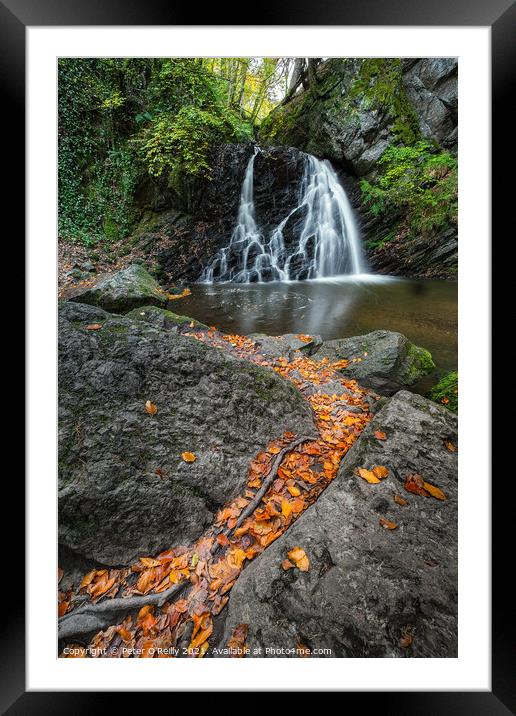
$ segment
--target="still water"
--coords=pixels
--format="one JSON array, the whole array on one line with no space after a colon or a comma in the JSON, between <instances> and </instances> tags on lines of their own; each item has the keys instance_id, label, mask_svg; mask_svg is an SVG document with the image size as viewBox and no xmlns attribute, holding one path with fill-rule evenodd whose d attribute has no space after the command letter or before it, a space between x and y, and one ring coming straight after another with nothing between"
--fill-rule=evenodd
<instances>
[{"instance_id":1,"label":"still water","mask_svg":"<svg viewBox=\"0 0 516 716\"><path fill-rule=\"evenodd\" d=\"M188 315L225 332L243 334L259 332L275 335L286 333L318 334L326 340L362 334L379 329L398 331L406 335L411 341L430 350L437 365L437 376L457 368L457 284L453 282L405 279L366 275L290 283L280 282L260 284L196 284L192 286L192 295L171 306L172 310Z\"/></svg>"}]
</instances>

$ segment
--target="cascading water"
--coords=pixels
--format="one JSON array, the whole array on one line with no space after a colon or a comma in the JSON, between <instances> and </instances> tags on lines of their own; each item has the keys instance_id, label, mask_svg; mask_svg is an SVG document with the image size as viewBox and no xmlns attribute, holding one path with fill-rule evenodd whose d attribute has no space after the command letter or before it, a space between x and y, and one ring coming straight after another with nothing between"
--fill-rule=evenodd
<instances>
[{"instance_id":1,"label":"cascading water","mask_svg":"<svg viewBox=\"0 0 516 716\"><path fill-rule=\"evenodd\" d=\"M242 283L310 279L349 274L359 274L364 272L359 234L354 217L352 208L335 172L328 161L322 161L308 154L304 155L304 173L300 187L298 204L268 236L264 237L256 224L253 197L253 181L254 163L259 149L255 147L255 152L249 161L242 186L236 225L228 245L216 254L205 269L199 281L207 283L220 282L238 282ZM294 224L294 230L287 240L284 232L289 222Z\"/></svg>"}]
</instances>

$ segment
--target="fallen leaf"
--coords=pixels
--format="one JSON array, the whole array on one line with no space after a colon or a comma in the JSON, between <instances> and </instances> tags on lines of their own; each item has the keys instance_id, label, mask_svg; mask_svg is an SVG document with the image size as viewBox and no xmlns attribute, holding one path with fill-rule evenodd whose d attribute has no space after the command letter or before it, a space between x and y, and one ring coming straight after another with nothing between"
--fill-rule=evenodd
<instances>
[{"instance_id":1,"label":"fallen leaf","mask_svg":"<svg viewBox=\"0 0 516 716\"><path fill-rule=\"evenodd\" d=\"M455 452L457 448L456 449L456 445L450 441L446 440L444 442L445 447L451 452Z\"/></svg>"},{"instance_id":2,"label":"fallen leaf","mask_svg":"<svg viewBox=\"0 0 516 716\"><path fill-rule=\"evenodd\" d=\"M423 488L435 498L439 500L445 500L447 499L444 493L437 487L427 482L423 482Z\"/></svg>"},{"instance_id":3,"label":"fallen leaf","mask_svg":"<svg viewBox=\"0 0 516 716\"><path fill-rule=\"evenodd\" d=\"M290 503L287 499L283 499L281 505L281 511L285 518L289 517L292 511L292 508Z\"/></svg>"},{"instance_id":4,"label":"fallen leaf","mask_svg":"<svg viewBox=\"0 0 516 716\"><path fill-rule=\"evenodd\" d=\"M65 614L67 610L69 605L69 601L61 601L58 606L58 616L61 617Z\"/></svg>"},{"instance_id":5,"label":"fallen leaf","mask_svg":"<svg viewBox=\"0 0 516 716\"><path fill-rule=\"evenodd\" d=\"M148 568L153 567L158 567L162 564L157 560L152 558L146 557L140 557L139 560L144 566Z\"/></svg>"},{"instance_id":6,"label":"fallen leaf","mask_svg":"<svg viewBox=\"0 0 516 716\"><path fill-rule=\"evenodd\" d=\"M394 496L394 500L398 505L403 506L407 505L408 503L409 502L397 494L395 495Z\"/></svg>"},{"instance_id":7,"label":"fallen leaf","mask_svg":"<svg viewBox=\"0 0 516 716\"><path fill-rule=\"evenodd\" d=\"M389 469L384 466L375 466L372 471L377 478L382 479L387 477L389 473Z\"/></svg>"},{"instance_id":8,"label":"fallen leaf","mask_svg":"<svg viewBox=\"0 0 516 716\"><path fill-rule=\"evenodd\" d=\"M393 522L383 518L379 518L379 523L383 528L391 530L395 529L399 526L397 524Z\"/></svg>"},{"instance_id":9,"label":"fallen leaf","mask_svg":"<svg viewBox=\"0 0 516 716\"><path fill-rule=\"evenodd\" d=\"M424 489L424 479L420 475L416 474L409 474L406 478L404 485L405 490L414 494L426 497L430 494Z\"/></svg>"},{"instance_id":10,"label":"fallen leaf","mask_svg":"<svg viewBox=\"0 0 516 716\"><path fill-rule=\"evenodd\" d=\"M400 647L405 648L407 648L411 646L413 641L413 637L411 633L407 632L400 639L399 643Z\"/></svg>"},{"instance_id":11,"label":"fallen leaf","mask_svg":"<svg viewBox=\"0 0 516 716\"><path fill-rule=\"evenodd\" d=\"M295 565L299 570L305 572L309 570L310 566L309 558L308 557L303 549L299 547L296 547L288 552L288 557Z\"/></svg>"},{"instance_id":12,"label":"fallen leaf","mask_svg":"<svg viewBox=\"0 0 516 716\"><path fill-rule=\"evenodd\" d=\"M358 468L358 475L369 483L374 484L380 483L380 479L371 471L364 468Z\"/></svg>"},{"instance_id":13,"label":"fallen leaf","mask_svg":"<svg viewBox=\"0 0 516 716\"><path fill-rule=\"evenodd\" d=\"M223 534L219 534L216 539L219 545L220 544L222 546L228 545L230 543L228 538L225 534L221 533Z\"/></svg>"},{"instance_id":14,"label":"fallen leaf","mask_svg":"<svg viewBox=\"0 0 516 716\"><path fill-rule=\"evenodd\" d=\"M383 441L387 439L387 436L385 432L377 430L374 434L377 439Z\"/></svg>"},{"instance_id":15,"label":"fallen leaf","mask_svg":"<svg viewBox=\"0 0 516 716\"><path fill-rule=\"evenodd\" d=\"M287 489L292 496L294 497L298 497L301 493L300 489L296 486L287 486Z\"/></svg>"},{"instance_id":16,"label":"fallen leaf","mask_svg":"<svg viewBox=\"0 0 516 716\"><path fill-rule=\"evenodd\" d=\"M150 415L152 415L156 414L157 410L157 406L149 400L147 400L145 404L145 408L146 412Z\"/></svg>"},{"instance_id":17,"label":"fallen leaf","mask_svg":"<svg viewBox=\"0 0 516 716\"><path fill-rule=\"evenodd\" d=\"M97 324L91 324L87 326L86 327L87 330L98 330L102 328L103 324L95 323Z\"/></svg>"},{"instance_id":18,"label":"fallen leaf","mask_svg":"<svg viewBox=\"0 0 516 716\"><path fill-rule=\"evenodd\" d=\"M284 571L285 570L286 571L290 569L295 567L295 565L288 559L286 559L282 561L281 565Z\"/></svg>"},{"instance_id":19,"label":"fallen leaf","mask_svg":"<svg viewBox=\"0 0 516 716\"><path fill-rule=\"evenodd\" d=\"M305 645L303 645L300 641L296 646L296 656L300 657L301 658L307 658L311 656L311 652L309 648Z\"/></svg>"},{"instance_id":20,"label":"fallen leaf","mask_svg":"<svg viewBox=\"0 0 516 716\"><path fill-rule=\"evenodd\" d=\"M238 624L233 632L232 636L228 642L227 646L234 652L229 655L233 658L243 658L245 655L246 641L248 633L249 624Z\"/></svg>"},{"instance_id":21,"label":"fallen leaf","mask_svg":"<svg viewBox=\"0 0 516 716\"><path fill-rule=\"evenodd\" d=\"M189 463L193 463L197 458L195 454L190 452L183 452L181 455L183 461Z\"/></svg>"}]
</instances>

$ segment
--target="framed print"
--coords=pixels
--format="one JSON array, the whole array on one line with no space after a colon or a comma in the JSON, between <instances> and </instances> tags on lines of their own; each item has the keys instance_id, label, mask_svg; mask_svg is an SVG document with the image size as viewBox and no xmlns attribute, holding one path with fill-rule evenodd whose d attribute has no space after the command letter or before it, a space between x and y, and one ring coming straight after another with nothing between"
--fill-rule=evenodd
<instances>
[{"instance_id":1,"label":"framed print","mask_svg":"<svg viewBox=\"0 0 516 716\"><path fill-rule=\"evenodd\" d=\"M513 5L430 7L423 3L347 4L345 8L283 6L239 26L208 10L207 25L190 25L190 15L151 3L96 5L14 2L1 5L9 106L21 112L26 86L28 351L27 554L26 614L13 612L5 642L4 709L11 714L95 708L99 691L338 691L402 713L509 713L514 707L514 654L504 620L503 586L491 595L491 519L493 526L493 568L501 567L506 520L491 518L490 373L490 311L491 217L506 212L507 184L491 195L490 137L507 137L506 96L513 66Z\"/></svg>"}]
</instances>

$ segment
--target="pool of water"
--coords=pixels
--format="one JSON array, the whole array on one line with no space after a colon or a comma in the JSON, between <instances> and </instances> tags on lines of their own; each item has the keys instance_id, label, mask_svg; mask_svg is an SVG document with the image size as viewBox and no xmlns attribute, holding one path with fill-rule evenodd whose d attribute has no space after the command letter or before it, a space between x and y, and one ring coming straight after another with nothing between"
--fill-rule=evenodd
<instances>
[{"instance_id":1,"label":"pool of water","mask_svg":"<svg viewBox=\"0 0 516 716\"><path fill-rule=\"evenodd\" d=\"M432 379L417 388L422 393L440 375L457 368L457 284L452 282L423 280L414 280L365 275L302 282L254 284L196 284L192 286L192 295L171 306L171 310L188 315L225 332L244 334L261 332L272 335L287 333L319 334L325 340L357 335L380 329L399 331L415 343L430 350L438 369Z\"/></svg>"}]
</instances>

